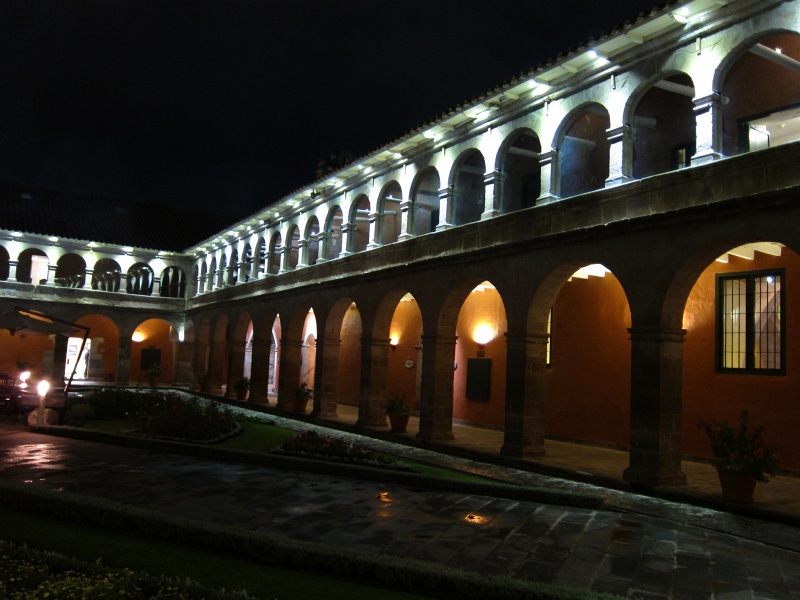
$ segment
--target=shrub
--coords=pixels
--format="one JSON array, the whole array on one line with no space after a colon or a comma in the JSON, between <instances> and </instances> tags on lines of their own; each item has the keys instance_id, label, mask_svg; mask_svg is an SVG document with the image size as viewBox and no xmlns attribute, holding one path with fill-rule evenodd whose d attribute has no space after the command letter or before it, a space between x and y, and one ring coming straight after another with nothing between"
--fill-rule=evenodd
<instances>
[{"instance_id":1,"label":"shrub","mask_svg":"<svg viewBox=\"0 0 800 600\"><path fill-rule=\"evenodd\" d=\"M89 396L89 402L97 418L107 419L141 420L146 418L150 413L153 405L163 397L162 393L154 390L146 391L134 391L125 389L109 388L104 388Z\"/></svg>"},{"instance_id":2,"label":"shrub","mask_svg":"<svg viewBox=\"0 0 800 600\"><path fill-rule=\"evenodd\" d=\"M338 438L322 435L313 431L302 431L296 436L291 438L272 451L281 454L351 464L399 470L411 471L412 469L406 465L397 461L394 457L372 451L354 444L350 444Z\"/></svg>"},{"instance_id":3,"label":"shrub","mask_svg":"<svg viewBox=\"0 0 800 600\"><path fill-rule=\"evenodd\" d=\"M174 393L160 394L161 398L152 405L150 413L142 423L140 432L148 436L178 439L189 441L205 441L222 437L234 430L237 425L229 408L225 407L216 402L210 402L202 407L197 398L186 398Z\"/></svg>"}]
</instances>

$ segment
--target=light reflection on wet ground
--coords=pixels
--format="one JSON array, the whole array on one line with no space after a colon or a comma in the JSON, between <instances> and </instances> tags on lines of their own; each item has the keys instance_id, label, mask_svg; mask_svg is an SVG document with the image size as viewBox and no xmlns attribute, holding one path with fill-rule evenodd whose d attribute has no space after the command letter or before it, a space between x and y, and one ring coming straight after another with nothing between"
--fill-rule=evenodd
<instances>
[{"instance_id":1,"label":"light reflection on wet ground","mask_svg":"<svg viewBox=\"0 0 800 600\"><path fill-rule=\"evenodd\" d=\"M386 555L406 556L459 568L538 581L564 583L598 591L645 595L649 598L800 598L800 544L797 530L697 508L450 457L340 432L334 434L376 448L521 483L603 493L616 509L611 511L587 510L436 491L183 457L37 435L20 428L0 434L0 479L113 500L174 515ZM314 426L275 418L283 426L306 429Z\"/></svg>"}]
</instances>

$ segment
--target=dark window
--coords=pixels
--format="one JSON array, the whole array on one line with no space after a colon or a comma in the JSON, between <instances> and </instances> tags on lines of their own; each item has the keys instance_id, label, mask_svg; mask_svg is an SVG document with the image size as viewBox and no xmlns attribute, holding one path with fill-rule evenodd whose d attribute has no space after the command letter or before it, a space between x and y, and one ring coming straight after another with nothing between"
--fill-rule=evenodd
<instances>
[{"instance_id":1,"label":"dark window","mask_svg":"<svg viewBox=\"0 0 800 600\"><path fill-rule=\"evenodd\" d=\"M783 330L785 315L783 286L785 273L781 270L766 272L754 272L717 276L717 367L722 372L781 374L785 371L785 337Z\"/></svg>"}]
</instances>

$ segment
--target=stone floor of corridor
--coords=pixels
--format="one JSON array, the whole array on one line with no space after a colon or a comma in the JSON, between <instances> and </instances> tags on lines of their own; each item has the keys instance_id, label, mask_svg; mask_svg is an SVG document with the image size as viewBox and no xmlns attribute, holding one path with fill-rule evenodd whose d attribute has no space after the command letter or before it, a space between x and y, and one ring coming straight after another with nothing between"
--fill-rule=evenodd
<instances>
[{"instance_id":1,"label":"stone floor of corridor","mask_svg":"<svg viewBox=\"0 0 800 600\"><path fill-rule=\"evenodd\" d=\"M612 488L630 489L621 476L628 464L628 452L593 446L546 439L546 456L508 462L499 455L503 440L503 431L454 423L452 441L437 442L436 448L482 459L493 458L506 465L544 471L561 477L572 478ZM683 460L682 469L687 479L686 485L656 488L654 495L670 499L781 521L800 527L800 476L776 476L768 484L759 483L756 488L754 504L739 505L723 502L717 472L710 464ZM316 424L323 425L327 423L349 429L356 424L358 407L340 404L337 408L338 417L315 419ZM416 443L419 419L411 416L406 434L389 434L389 429L374 429L375 434L386 436L396 442Z\"/></svg>"}]
</instances>

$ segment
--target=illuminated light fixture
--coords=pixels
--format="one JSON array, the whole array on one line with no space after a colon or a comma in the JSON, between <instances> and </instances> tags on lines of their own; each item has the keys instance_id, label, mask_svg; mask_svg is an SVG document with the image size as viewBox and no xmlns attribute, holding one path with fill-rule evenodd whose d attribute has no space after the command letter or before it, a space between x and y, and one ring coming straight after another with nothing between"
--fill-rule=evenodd
<instances>
[{"instance_id":1,"label":"illuminated light fixture","mask_svg":"<svg viewBox=\"0 0 800 600\"><path fill-rule=\"evenodd\" d=\"M263 225L264 223L265 225L265 221L264 219L260 219L259 222L259 224Z\"/></svg>"},{"instance_id":2,"label":"illuminated light fixture","mask_svg":"<svg viewBox=\"0 0 800 600\"><path fill-rule=\"evenodd\" d=\"M397 152L393 154L393 157L396 159L402 159L403 157L403 155L401 153Z\"/></svg>"},{"instance_id":3,"label":"illuminated light fixture","mask_svg":"<svg viewBox=\"0 0 800 600\"><path fill-rule=\"evenodd\" d=\"M11 232L11 236L17 238L21 237L24 235L20 232L14 231L16 232Z\"/></svg>"},{"instance_id":4,"label":"illuminated light fixture","mask_svg":"<svg viewBox=\"0 0 800 600\"><path fill-rule=\"evenodd\" d=\"M59 238L54 236L52 236L48 238L49 241L54 243L59 241Z\"/></svg>"},{"instance_id":5,"label":"illuminated light fixture","mask_svg":"<svg viewBox=\"0 0 800 600\"><path fill-rule=\"evenodd\" d=\"M21 381L20 382L19 386L22 390L23 389L27 388L27 381L31 375L30 371L25 371L21 373L19 377Z\"/></svg>"},{"instance_id":6,"label":"illuminated light fixture","mask_svg":"<svg viewBox=\"0 0 800 600\"><path fill-rule=\"evenodd\" d=\"M775 53L776 52L780 54L782 54L782 48L778 47L776 47L775 49Z\"/></svg>"},{"instance_id":7,"label":"illuminated light fixture","mask_svg":"<svg viewBox=\"0 0 800 600\"><path fill-rule=\"evenodd\" d=\"M39 397L39 403L37 419L37 425L45 425L45 399L48 392L50 386L49 382L45 380L41 380L37 386L37 390Z\"/></svg>"},{"instance_id":8,"label":"illuminated light fixture","mask_svg":"<svg viewBox=\"0 0 800 600\"><path fill-rule=\"evenodd\" d=\"M276 219L277 218L280 216L279 212L274 212L273 215Z\"/></svg>"},{"instance_id":9,"label":"illuminated light fixture","mask_svg":"<svg viewBox=\"0 0 800 600\"><path fill-rule=\"evenodd\" d=\"M689 22L688 11L685 6L680 12L676 11L671 12L670 14L674 20L680 24L684 25Z\"/></svg>"},{"instance_id":10,"label":"illuminated light fixture","mask_svg":"<svg viewBox=\"0 0 800 600\"><path fill-rule=\"evenodd\" d=\"M428 138L426 139L431 139L435 140L437 138L437 134L433 131L429 130L423 133L423 137Z\"/></svg>"},{"instance_id":11,"label":"illuminated light fixture","mask_svg":"<svg viewBox=\"0 0 800 600\"><path fill-rule=\"evenodd\" d=\"M399 334L395 333L396 334L392 334L389 342L390 346L393 350L396 349L397 346L399 342Z\"/></svg>"},{"instance_id":12,"label":"illuminated light fixture","mask_svg":"<svg viewBox=\"0 0 800 600\"><path fill-rule=\"evenodd\" d=\"M94 248L98 245L94 242L89 242L88 245L89 248Z\"/></svg>"},{"instance_id":13,"label":"illuminated light fixture","mask_svg":"<svg viewBox=\"0 0 800 600\"><path fill-rule=\"evenodd\" d=\"M133 333L131 338L133 342L139 343L143 341L145 337L144 333L138 330L137 330Z\"/></svg>"},{"instance_id":14,"label":"illuminated light fixture","mask_svg":"<svg viewBox=\"0 0 800 600\"><path fill-rule=\"evenodd\" d=\"M495 330L490 324L482 323L477 325L473 331L473 340L478 344L478 357L482 357L485 356L485 345L492 341L495 336Z\"/></svg>"},{"instance_id":15,"label":"illuminated light fixture","mask_svg":"<svg viewBox=\"0 0 800 600\"><path fill-rule=\"evenodd\" d=\"M124 246L120 249L124 252L131 252L133 251L133 247L128 246Z\"/></svg>"}]
</instances>

